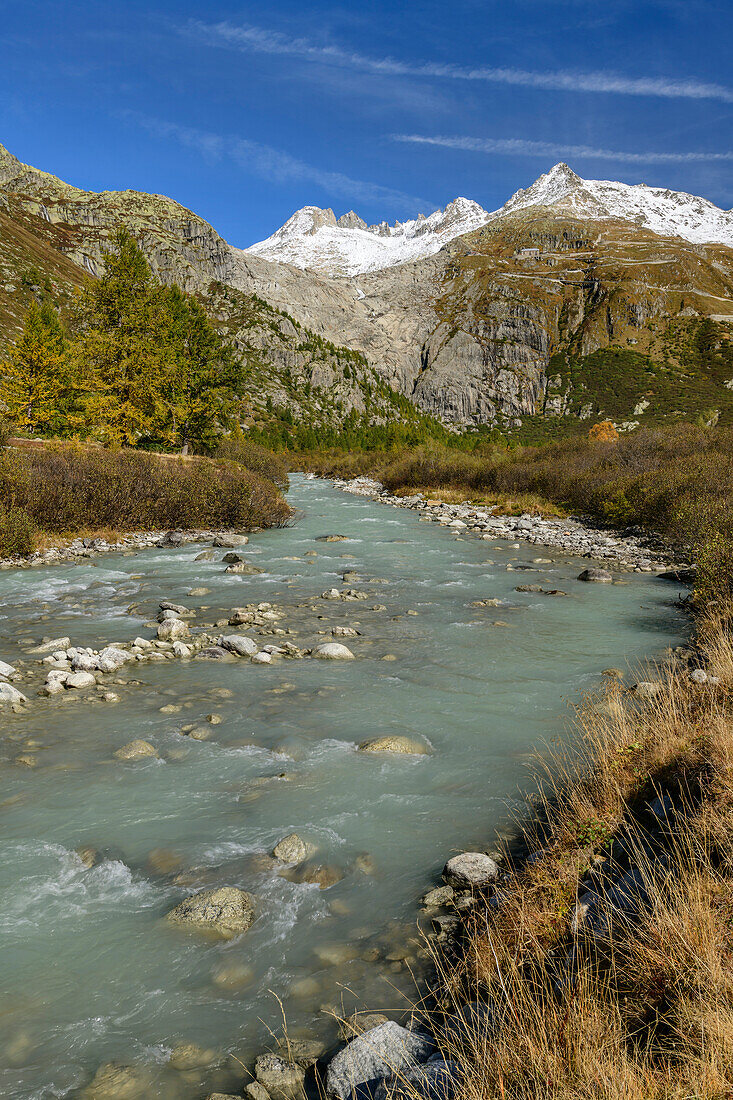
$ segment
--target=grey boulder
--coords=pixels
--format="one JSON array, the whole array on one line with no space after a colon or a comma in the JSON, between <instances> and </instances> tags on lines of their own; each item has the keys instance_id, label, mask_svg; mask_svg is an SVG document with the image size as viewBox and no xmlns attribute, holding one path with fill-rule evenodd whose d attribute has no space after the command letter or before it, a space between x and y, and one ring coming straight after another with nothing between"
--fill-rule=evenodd
<instances>
[{"instance_id":1,"label":"grey boulder","mask_svg":"<svg viewBox=\"0 0 733 1100\"><path fill-rule=\"evenodd\" d=\"M334 1057L328 1068L326 1079L326 1090L329 1096L346 1100L354 1090L364 1085L397 1075L404 1076L405 1072L414 1070L434 1052L434 1042L424 1035L410 1031L393 1021L389 1021L366 1032L354 1039Z\"/></svg>"},{"instance_id":2,"label":"grey boulder","mask_svg":"<svg viewBox=\"0 0 733 1100\"><path fill-rule=\"evenodd\" d=\"M582 571L577 579L580 581L602 583L611 583L613 580L613 576L608 570L601 568L589 568Z\"/></svg>"},{"instance_id":3,"label":"grey boulder","mask_svg":"<svg viewBox=\"0 0 733 1100\"><path fill-rule=\"evenodd\" d=\"M240 656L254 656L258 651L258 647L254 640L248 637L234 634L235 635L221 636L218 640L217 645Z\"/></svg>"},{"instance_id":4,"label":"grey boulder","mask_svg":"<svg viewBox=\"0 0 733 1100\"><path fill-rule=\"evenodd\" d=\"M465 852L449 859L443 870L443 879L448 885L465 888L486 886L497 878L499 870L498 866L492 858L484 853L476 852Z\"/></svg>"}]
</instances>

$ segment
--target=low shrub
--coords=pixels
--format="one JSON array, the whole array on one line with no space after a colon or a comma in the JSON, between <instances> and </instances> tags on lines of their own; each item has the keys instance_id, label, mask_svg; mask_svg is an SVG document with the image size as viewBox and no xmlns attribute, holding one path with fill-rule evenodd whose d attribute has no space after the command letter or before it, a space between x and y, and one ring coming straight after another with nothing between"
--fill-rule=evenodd
<instances>
[{"instance_id":1,"label":"low shrub","mask_svg":"<svg viewBox=\"0 0 733 1100\"><path fill-rule=\"evenodd\" d=\"M287 465L281 456L235 432L221 439L216 451L216 457L237 463L272 482L282 490L287 490L289 485Z\"/></svg>"},{"instance_id":2,"label":"low shrub","mask_svg":"<svg viewBox=\"0 0 733 1100\"><path fill-rule=\"evenodd\" d=\"M0 455L0 505L8 514L16 510L26 515L37 529L52 533L68 533L85 529L109 528L135 530L202 527L245 528L285 525L291 512L275 484L235 462L197 458L188 460L129 450L112 451L78 446L50 445L23 449L11 448Z\"/></svg>"},{"instance_id":3,"label":"low shrub","mask_svg":"<svg viewBox=\"0 0 733 1100\"><path fill-rule=\"evenodd\" d=\"M19 557L26 557L32 553L36 545L36 528L31 518L25 510L16 506L5 507L0 505L0 557L4 558Z\"/></svg>"}]
</instances>

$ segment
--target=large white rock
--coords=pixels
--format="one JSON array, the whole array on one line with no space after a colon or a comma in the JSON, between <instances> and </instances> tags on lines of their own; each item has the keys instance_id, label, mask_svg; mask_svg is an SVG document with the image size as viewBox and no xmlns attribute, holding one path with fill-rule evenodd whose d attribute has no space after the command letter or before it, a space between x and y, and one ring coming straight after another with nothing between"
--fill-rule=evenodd
<instances>
[{"instance_id":1,"label":"large white rock","mask_svg":"<svg viewBox=\"0 0 733 1100\"><path fill-rule=\"evenodd\" d=\"M66 687L73 689L80 689L93 686L97 683L94 676L91 672L83 671L70 673L65 681Z\"/></svg>"},{"instance_id":2,"label":"large white rock","mask_svg":"<svg viewBox=\"0 0 733 1100\"><path fill-rule=\"evenodd\" d=\"M475 852L464 852L449 859L445 865L443 872L443 878L446 883L455 887L485 886L496 879L499 869L495 861L485 853Z\"/></svg>"},{"instance_id":3,"label":"large white rock","mask_svg":"<svg viewBox=\"0 0 733 1100\"><path fill-rule=\"evenodd\" d=\"M313 652L313 656L317 658L334 660L337 659L354 659L354 654L343 644L334 642L330 642L319 645Z\"/></svg>"},{"instance_id":4,"label":"large white rock","mask_svg":"<svg viewBox=\"0 0 733 1100\"><path fill-rule=\"evenodd\" d=\"M354 1039L331 1060L326 1077L326 1090L329 1096L344 1100L348 1098L354 1089L369 1082L402 1074L415 1068L429 1057L434 1049L434 1044L422 1034L411 1032L391 1020L365 1032Z\"/></svg>"},{"instance_id":5,"label":"large white rock","mask_svg":"<svg viewBox=\"0 0 733 1100\"><path fill-rule=\"evenodd\" d=\"M6 678L16 673L16 668L10 664L2 661L0 661L0 678Z\"/></svg>"},{"instance_id":6,"label":"large white rock","mask_svg":"<svg viewBox=\"0 0 733 1100\"><path fill-rule=\"evenodd\" d=\"M27 701L26 697L19 690L9 683L4 682L0 682L0 705L5 704L14 704L23 703Z\"/></svg>"},{"instance_id":7,"label":"large white rock","mask_svg":"<svg viewBox=\"0 0 733 1100\"><path fill-rule=\"evenodd\" d=\"M120 668L127 662L132 659L132 655L125 651L114 646L107 646L100 651L97 660L97 667L102 671L106 673L116 671Z\"/></svg>"}]
</instances>

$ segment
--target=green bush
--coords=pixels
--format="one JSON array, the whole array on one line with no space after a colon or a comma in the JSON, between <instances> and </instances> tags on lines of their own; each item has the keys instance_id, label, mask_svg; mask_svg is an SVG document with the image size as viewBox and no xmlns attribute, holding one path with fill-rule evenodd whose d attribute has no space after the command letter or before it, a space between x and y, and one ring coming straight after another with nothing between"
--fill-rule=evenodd
<instances>
[{"instance_id":1,"label":"green bush","mask_svg":"<svg viewBox=\"0 0 733 1100\"><path fill-rule=\"evenodd\" d=\"M15 557L27 557L34 551L36 543L36 530L32 520L24 509L14 506L7 508L0 506L0 557L6 558Z\"/></svg>"}]
</instances>

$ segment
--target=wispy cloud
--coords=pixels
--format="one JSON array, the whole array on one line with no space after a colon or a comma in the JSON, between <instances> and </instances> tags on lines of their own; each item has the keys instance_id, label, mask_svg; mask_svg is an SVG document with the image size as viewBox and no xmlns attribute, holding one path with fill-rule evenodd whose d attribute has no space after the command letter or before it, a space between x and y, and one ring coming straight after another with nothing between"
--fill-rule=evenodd
<instances>
[{"instance_id":1,"label":"wispy cloud","mask_svg":"<svg viewBox=\"0 0 733 1100\"><path fill-rule=\"evenodd\" d=\"M511 67L468 67L430 61L406 62L389 57L377 58L346 49L338 45L320 45L304 38L295 38L251 25L237 25L226 21L212 24L192 20L184 29L206 43L246 51L299 58L303 60L347 68L355 68L385 76L421 77L492 83L548 90L706 100L713 99L733 104L733 89L716 83L660 77L630 77L606 71L578 72L561 70L540 72Z\"/></svg>"},{"instance_id":2,"label":"wispy cloud","mask_svg":"<svg viewBox=\"0 0 733 1100\"><path fill-rule=\"evenodd\" d=\"M534 157L599 159L635 164L714 162L733 162L733 151L703 152L634 152L613 150L582 145L563 144L519 139L498 139L455 136L426 136L414 134L393 134L392 140L405 143L435 146L464 151Z\"/></svg>"},{"instance_id":3,"label":"wispy cloud","mask_svg":"<svg viewBox=\"0 0 733 1100\"><path fill-rule=\"evenodd\" d=\"M367 181L355 179L344 174L323 169L298 159L286 152L261 143L231 135L223 135L179 125L132 111L120 112L123 119L138 125L158 137L173 140L211 160L230 160L249 173L277 184L300 182L310 183L330 195L345 199L349 202L376 202L401 212L414 214L419 210L433 211L435 204L400 191Z\"/></svg>"}]
</instances>

